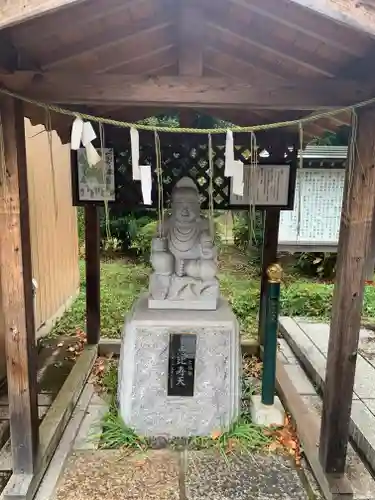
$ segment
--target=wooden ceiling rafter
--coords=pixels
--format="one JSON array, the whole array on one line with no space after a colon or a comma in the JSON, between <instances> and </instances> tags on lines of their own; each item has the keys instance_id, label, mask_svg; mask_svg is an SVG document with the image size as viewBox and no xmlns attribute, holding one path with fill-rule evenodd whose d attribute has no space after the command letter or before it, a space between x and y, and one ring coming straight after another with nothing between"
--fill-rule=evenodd
<instances>
[{"instance_id":1,"label":"wooden ceiling rafter","mask_svg":"<svg viewBox=\"0 0 375 500\"><path fill-rule=\"evenodd\" d=\"M115 68L117 74L118 73L132 75L152 75L165 68L173 66L177 63L178 56L176 47L173 45L169 45L169 46L158 48L153 51L143 55L127 60ZM106 71L110 74L111 70Z\"/></svg>"},{"instance_id":2,"label":"wooden ceiling rafter","mask_svg":"<svg viewBox=\"0 0 375 500\"><path fill-rule=\"evenodd\" d=\"M349 28L344 26L336 25L336 29L332 30L332 22L325 19L315 13L310 8L307 12L303 7L297 5L291 8L290 1L280 0L231 0L232 3L242 6L258 14L264 18L271 19L286 28L291 29L320 41L339 51L344 52L352 56L360 56L363 52L363 47L368 41L368 37L363 33L357 33L353 37L353 31Z\"/></svg>"},{"instance_id":3,"label":"wooden ceiling rafter","mask_svg":"<svg viewBox=\"0 0 375 500\"><path fill-rule=\"evenodd\" d=\"M245 34L245 30L238 29L235 23L228 23L220 24L220 21L211 19L208 26L220 32L230 33L233 38L237 38L246 43L257 47L261 52L264 51L275 55L278 59L290 61L296 65L307 69L323 76L333 77L332 66L326 61L322 61L322 59L295 46L294 47L289 43L268 34L261 35L260 31L256 34L250 31Z\"/></svg>"},{"instance_id":4,"label":"wooden ceiling rafter","mask_svg":"<svg viewBox=\"0 0 375 500\"><path fill-rule=\"evenodd\" d=\"M248 55L242 46L231 45L220 40L216 40L216 41L209 39L205 49L205 54L210 53L210 55L205 58L205 64L210 65L211 62L209 57L213 57L216 62L221 58L227 61L233 61L246 67L255 69L259 74L263 74L265 77L286 80L290 79L290 72L279 65L270 63L260 58L258 54L253 55L251 51Z\"/></svg>"},{"instance_id":5,"label":"wooden ceiling rafter","mask_svg":"<svg viewBox=\"0 0 375 500\"><path fill-rule=\"evenodd\" d=\"M75 26L84 28L99 20L102 24L103 15L121 15L121 13L134 7L138 7L142 2L147 3L151 0L95 0L95 2L85 0L72 7L57 12L48 14L40 18L31 20L13 28L13 30L19 43L26 44L31 40L38 40L43 43L47 40L55 35L57 26L70 27L72 21Z\"/></svg>"},{"instance_id":6,"label":"wooden ceiling rafter","mask_svg":"<svg viewBox=\"0 0 375 500\"><path fill-rule=\"evenodd\" d=\"M10 74L16 71L29 70L29 71L42 69L26 52L15 47L8 33L0 31L0 73Z\"/></svg>"},{"instance_id":7,"label":"wooden ceiling rafter","mask_svg":"<svg viewBox=\"0 0 375 500\"><path fill-rule=\"evenodd\" d=\"M203 52L205 28L204 14L198 6L194 5L190 5L183 0L178 1L177 27L178 49L178 71L179 75L200 77L203 73Z\"/></svg>"},{"instance_id":8,"label":"wooden ceiling rafter","mask_svg":"<svg viewBox=\"0 0 375 500\"><path fill-rule=\"evenodd\" d=\"M175 42L174 36L173 32L169 29L170 24L164 24L151 27L147 30L139 31L127 37L114 46L100 46L95 50L85 56L73 58L68 64L62 66L60 65L51 71L55 70L61 72L65 71L69 72L78 71L76 72L101 73L114 72L126 63L134 61L158 50L162 50L172 46Z\"/></svg>"},{"instance_id":9,"label":"wooden ceiling rafter","mask_svg":"<svg viewBox=\"0 0 375 500\"><path fill-rule=\"evenodd\" d=\"M352 29L360 33L366 33L375 38L375 24L372 22L368 22L356 14L357 9L359 6L358 0L356 1L356 5L352 6L348 14L342 4L341 5L336 2L324 0L314 0L313 2L310 0L288 0L295 6L305 10L306 14L309 12L319 16L329 20L330 21ZM369 10L364 8L364 13L367 18L369 15Z\"/></svg>"},{"instance_id":10,"label":"wooden ceiling rafter","mask_svg":"<svg viewBox=\"0 0 375 500\"><path fill-rule=\"evenodd\" d=\"M264 72L263 68L259 69L244 61L230 56L208 46L204 52L205 56L204 60L205 62L205 67L221 75L238 78L244 81L250 82L254 85L263 85L271 82L280 81L286 81L277 75L272 75Z\"/></svg>"},{"instance_id":11,"label":"wooden ceiling rafter","mask_svg":"<svg viewBox=\"0 0 375 500\"><path fill-rule=\"evenodd\" d=\"M16 25L44 15L54 13L62 9L66 9L83 2L85 0L29 0L25 2L1 0L0 5L0 29Z\"/></svg>"},{"instance_id":12,"label":"wooden ceiling rafter","mask_svg":"<svg viewBox=\"0 0 375 500\"><path fill-rule=\"evenodd\" d=\"M166 17L164 14L152 19L143 20L138 23L127 26L122 26L114 30L104 29L102 33L87 37L79 44L74 43L69 46L63 45L57 50L50 52L47 58L41 61L41 66L45 69L58 68L72 60L83 56L88 53L91 54L97 50L113 47L116 50L116 44L123 43L135 37L143 36L141 34L149 33L156 30L170 28L173 22L172 17Z\"/></svg>"}]
</instances>

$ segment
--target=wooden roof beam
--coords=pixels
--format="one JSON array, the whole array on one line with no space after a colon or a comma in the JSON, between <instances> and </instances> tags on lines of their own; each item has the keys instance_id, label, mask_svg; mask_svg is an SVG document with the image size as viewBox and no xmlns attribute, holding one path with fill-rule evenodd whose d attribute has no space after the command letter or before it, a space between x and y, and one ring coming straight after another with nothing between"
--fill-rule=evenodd
<instances>
[{"instance_id":1,"label":"wooden roof beam","mask_svg":"<svg viewBox=\"0 0 375 500\"><path fill-rule=\"evenodd\" d=\"M203 56L204 34L204 28L203 13L197 5L190 5L184 0L180 0L178 6L178 20L177 24L178 48L179 52L178 57L178 74L182 76L188 76L201 77L203 74ZM191 108L180 109L179 118L179 123L180 127L193 127L195 119L195 110Z\"/></svg>"},{"instance_id":2,"label":"wooden roof beam","mask_svg":"<svg viewBox=\"0 0 375 500\"><path fill-rule=\"evenodd\" d=\"M261 109L312 109L348 106L373 96L372 88L350 82L332 79L296 80L292 83L276 82L255 87L251 83L239 81L232 78L222 78L173 76L165 77L142 77L117 74L89 74L50 72L34 75L20 72L19 74L0 77L5 85L42 101L69 104L97 104L101 103L144 106L163 105L178 107L192 106L233 107Z\"/></svg>"},{"instance_id":3,"label":"wooden roof beam","mask_svg":"<svg viewBox=\"0 0 375 500\"><path fill-rule=\"evenodd\" d=\"M334 75L331 69L331 63L323 59L317 55L300 48L297 46L293 47L292 43L285 41L274 36L268 31L251 29L245 26L240 27L239 23L215 19L209 22L208 26L218 31L231 36L256 47L261 51L265 51L274 54L278 59L291 61L293 63L323 76L328 76L333 77Z\"/></svg>"},{"instance_id":4,"label":"wooden roof beam","mask_svg":"<svg viewBox=\"0 0 375 500\"><path fill-rule=\"evenodd\" d=\"M178 62L178 69L179 75L188 76L201 76L203 73L203 56L204 34L204 27L203 12L196 5L190 5L184 0L180 0L179 4L178 21L179 53Z\"/></svg>"},{"instance_id":5,"label":"wooden roof beam","mask_svg":"<svg viewBox=\"0 0 375 500\"><path fill-rule=\"evenodd\" d=\"M163 14L150 19L143 20L137 23L126 26L122 26L113 30L108 30L105 24L102 33L87 37L78 44L73 42L70 46L62 45L55 51L50 52L45 60L41 61L41 66L45 69L58 68L71 61L88 53L95 53L96 50L112 47L116 51L116 43L124 43L131 38L170 27L173 21L171 17L167 17Z\"/></svg>"},{"instance_id":6,"label":"wooden roof beam","mask_svg":"<svg viewBox=\"0 0 375 500\"><path fill-rule=\"evenodd\" d=\"M322 16L332 21L343 25L360 32L365 32L375 38L375 24L370 21L365 21L365 15L363 16L358 15L356 5L351 5L346 13L341 5L329 0L289 0L290 3L304 8Z\"/></svg>"},{"instance_id":7,"label":"wooden roof beam","mask_svg":"<svg viewBox=\"0 0 375 500\"><path fill-rule=\"evenodd\" d=\"M115 73L139 75L148 75L155 74L160 70L173 66L177 63L177 58L176 47L172 46L168 46L166 47L158 48L154 51L138 57L125 61L122 65L115 68ZM112 71L106 71L109 73Z\"/></svg>"},{"instance_id":8,"label":"wooden roof beam","mask_svg":"<svg viewBox=\"0 0 375 500\"><path fill-rule=\"evenodd\" d=\"M22 23L31 19L55 12L61 9L71 7L83 2L85 0L23 0L25 1L16 0L18 1L0 0L0 29Z\"/></svg>"},{"instance_id":9,"label":"wooden roof beam","mask_svg":"<svg viewBox=\"0 0 375 500\"><path fill-rule=\"evenodd\" d=\"M103 19L103 12L107 16L127 16L131 18L131 12L136 5L139 9L141 2L149 3L149 0L98 0L92 1L87 0L79 2L70 9L63 9L53 12L49 15L28 21L16 27L16 31L17 41L22 44L27 44L28 40L37 37L42 41L54 36L56 32L56 26L69 26L73 18L74 26L83 28L88 25Z\"/></svg>"},{"instance_id":10,"label":"wooden roof beam","mask_svg":"<svg viewBox=\"0 0 375 500\"><path fill-rule=\"evenodd\" d=\"M24 51L21 51L14 46L9 36L5 33L0 31L0 73L6 74L21 70L40 70L41 68L35 63L31 57L27 55Z\"/></svg>"},{"instance_id":11,"label":"wooden roof beam","mask_svg":"<svg viewBox=\"0 0 375 500\"><path fill-rule=\"evenodd\" d=\"M263 70L263 66L258 68L247 62L218 51L210 47L207 47L204 52L204 56L205 68L225 76L238 78L244 81L251 81L253 85L260 85L272 83L273 85L277 81L283 81L281 77L271 75Z\"/></svg>"},{"instance_id":12,"label":"wooden roof beam","mask_svg":"<svg viewBox=\"0 0 375 500\"><path fill-rule=\"evenodd\" d=\"M270 19L290 29L295 30L303 35L311 37L339 50L355 56L360 56L363 51L363 43L366 43L366 33L357 33L353 38L353 31L350 26L336 24L336 30L334 27L334 19L330 19L316 11L312 8L307 11L304 7L293 0L231 0L231 2L244 7L259 15ZM311 6L317 2L311 0L310 2ZM325 2L328 0L320 0Z\"/></svg>"},{"instance_id":13,"label":"wooden roof beam","mask_svg":"<svg viewBox=\"0 0 375 500\"><path fill-rule=\"evenodd\" d=\"M216 66L217 64L229 66L233 61L239 68L240 64L243 68L242 72L246 79L246 73L255 71L259 78L278 79L291 80L291 75L289 70L279 65L270 63L267 61L261 59L255 48L254 53L249 53L242 48L227 44L217 40L208 42L204 52L205 66Z\"/></svg>"}]
</instances>

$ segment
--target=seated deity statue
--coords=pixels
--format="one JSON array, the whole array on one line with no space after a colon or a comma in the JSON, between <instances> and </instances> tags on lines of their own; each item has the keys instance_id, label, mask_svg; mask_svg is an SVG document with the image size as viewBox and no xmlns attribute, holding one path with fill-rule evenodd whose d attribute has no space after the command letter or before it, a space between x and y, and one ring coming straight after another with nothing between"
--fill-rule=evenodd
<instances>
[{"instance_id":1,"label":"seated deity statue","mask_svg":"<svg viewBox=\"0 0 375 500\"><path fill-rule=\"evenodd\" d=\"M171 214L161 225L158 229L158 234L152 239L151 261L153 272L150 278L149 293L150 291L149 308L170 309L194 309L211 310L216 309L219 296L219 284L216 277L217 269L217 252L210 234L209 221L201 216L199 194L197 187L192 179L185 177L176 184L172 192L172 206Z\"/></svg>"}]
</instances>

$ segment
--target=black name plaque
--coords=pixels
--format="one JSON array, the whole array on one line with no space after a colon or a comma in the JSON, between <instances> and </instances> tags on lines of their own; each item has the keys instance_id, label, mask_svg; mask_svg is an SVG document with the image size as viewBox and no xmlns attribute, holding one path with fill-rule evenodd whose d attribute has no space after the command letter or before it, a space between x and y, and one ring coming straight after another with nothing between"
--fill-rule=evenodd
<instances>
[{"instance_id":1,"label":"black name plaque","mask_svg":"<svg viewBox=\"0 0 375 500\"><path fill-rule=\"evenodd\" d=\"M168 387L168 396L194 396L194 391L195 364L196 352L196 334L170 334L169 345Z\"/></svg>"}]
</instances>

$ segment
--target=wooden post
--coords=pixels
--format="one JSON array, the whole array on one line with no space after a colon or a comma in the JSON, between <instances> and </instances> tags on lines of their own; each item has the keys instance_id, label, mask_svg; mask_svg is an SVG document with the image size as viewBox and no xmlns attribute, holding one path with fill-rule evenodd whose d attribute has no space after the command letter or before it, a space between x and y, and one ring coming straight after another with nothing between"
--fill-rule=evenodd
<instances>
[{"instance_id":1,"label":"wooden post","mask_svg":"<svg viewBox=\"0 0 375 500\"><path fill-rule=\"evenodd\" d=\"M328 353L319 451L321 463L326 473L343 473L345 466L356 362L364 288L364 278L367 258L371 247L372 221L374 209L375 191L375 110L362 107L358 112L357 144L353 153L353 165L347 166L338 248L338 253Z\"/></svg>"},{"instance_id":2,"label":"wooden post","mask_svg":"<svg viewBox=\"0 0 375 500\"><path fill-rule=\"evenodd\" d=\"M86 331L88 344L98 344L100 337L100 237L99 214L98 208L94 205L85 206L85 244L86 266Z\"/></svg>"},{"instance_id":3,"label":"wooden post","mask_svg":"<svg viewBox=\"0 0 375 500\"><path fill-rule=\"evenodd\" d=\"M12 98L3 96L0 100L1 121L3 132L4 154L0 159L0 265L2 308L4 317L10 428L13 463L13 474L34 474L38 440L37 375L37 354L35 342L35 332L32 281L32 269L30 236L24 118L22 103Z\"/></svg>"},{"instance_id":4,"label":"wooden post","mask_svg":"<svg viewBox=\"0 0 375 500\"><path fill-rule=\"evenodd\" d=\"M261 276L260 301L258 331L258 339L260 347L264 345L264 341L263 336L264 328L268 278L266 269L277 261L277 254L280 219L280 209L271 208L264 211L264 220L263 241L261 263ZM279 135L273 135L268 139L272 141L269 149L270 157L275 164L280 163L284 163L285 159L284 155L287 149L288 141L290 137L278 134Z\"/></svg>"},{"instance_id":5,"label":"wooden post","mask_svg":"<svg viewBox=\"0 0 375 500\"><path fill-rule=\"evenodd\" d=\"M265 213L263 237L262 258L261 267L262 265L261 276L260 305L259 314L259 320L258 333L259 345L263 346L264 342L263 336L264 330L265 314L267 295L267 287L268 283L267 268L272 264L276 262L277 258L278 239L280 219L280 209L267 209Z\"/></svg>"}]
</instances>

